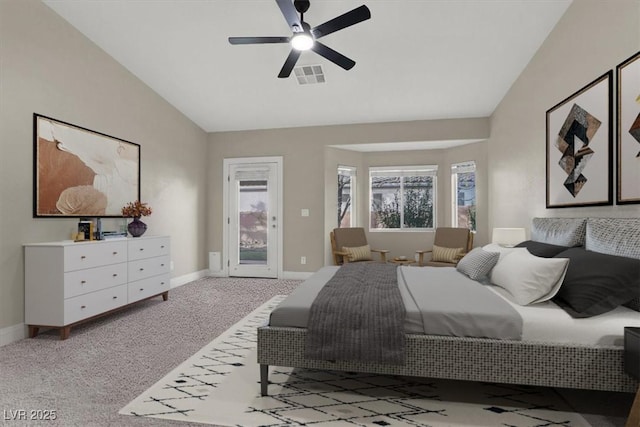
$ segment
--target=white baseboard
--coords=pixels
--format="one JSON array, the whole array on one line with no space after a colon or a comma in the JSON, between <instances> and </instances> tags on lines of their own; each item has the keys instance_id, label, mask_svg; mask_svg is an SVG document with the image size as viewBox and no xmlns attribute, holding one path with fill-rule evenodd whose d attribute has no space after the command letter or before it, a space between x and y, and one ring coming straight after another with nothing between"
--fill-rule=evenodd
<instances>
[{"instance_id":1,"label":"white baseboard","mask_svg":"<svg viewBox=\"0 0 640 427\"><path fill-rule=\"evenodd\" d=\"M208 270L208 276L211 277L228 277L228 274L223 270Z\"/></svg>"},{"instance_id":2,"label":"white baseboard","mask_svg":"<svg viewBox=\"0 0 640 427\"><path fill-rule=\"evenodd\" d=\"M200 279L209 275L209 270L205 269L206 270L201 270L196 272L177 277L171 279L171 283L170 285L172 289L183 285L192 281Z\"/></svg>"},{"instance_id":3,"label":"white baseboard","mask_svg":"<svg viewBox=\"0 0 640 427\"><path fill-rule=\"evenodd\" d=\"M27 337L27 329L25 323L21 323L16 325L11 326L0 329L0 347L25 338Z\"/></svg>"},{"instance_id":4,"label":"white baseboard","mask_svg":"<svg viewBox=\"0 0 640 427\"><path fill-rule=\"evenodd\" d=\"M300 280L304 280L311 276L314 272L300 272L284 271L282 275L282 279ZM208 270L208 277L229 277L225 271L220 271Z\"/></svg>"},{"instance_id":5,"label":"white baseboard","mask_svg":"<svg viewBox=\"0 0 640 427\"><path fill-rule=\"evenodd\" d=\"M315 273L313 272L297 272L285 271L282 278L285 279L300 280L304 280L308 278Z\"/></svg>"}]
</instances>

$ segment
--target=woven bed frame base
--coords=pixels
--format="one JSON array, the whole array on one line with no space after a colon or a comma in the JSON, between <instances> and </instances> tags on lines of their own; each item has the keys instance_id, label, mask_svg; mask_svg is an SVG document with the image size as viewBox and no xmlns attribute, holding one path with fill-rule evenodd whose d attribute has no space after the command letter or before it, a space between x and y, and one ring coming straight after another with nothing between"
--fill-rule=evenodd
<instances>
[{"instance_id":1,"label":"woven bed frame base","mask_svg":"<svg viewBox=\"0 0 640 427\"><path fill-rule=\"evenodd\" d=\"M304 354L306 330L299 328L275 327L258 327L257 360L261 367L261 393L267 395L268 366L294 367L437 378L569 388L630 392L636 392L639 382L624 372L623 361L623 349L619 347L570 346L552 343L530 343L517 341L421 335L407 335L407 360L405 365L397 366L372 363L339 361L335 362L305 359Z\"/></svg>"}]
</instances>

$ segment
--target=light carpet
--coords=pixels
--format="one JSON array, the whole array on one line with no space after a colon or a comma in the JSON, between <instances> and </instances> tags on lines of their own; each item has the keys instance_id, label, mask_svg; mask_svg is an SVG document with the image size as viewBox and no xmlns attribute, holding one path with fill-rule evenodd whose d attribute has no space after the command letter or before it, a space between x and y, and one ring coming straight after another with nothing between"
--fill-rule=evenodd
<instances>
[{"instance_id":1,"label":"light carpet","mask_svg":"<svg viewBox=\"0 0 640 427\"><path fill-rule=\"evenodd\" d=\"M180 365L120 411L123 415L232 426L272 426L313 425L321 427L352 425L369 426L520 426L524 427L561 426L586 427L590 426L580 414L574 413L553 389L548 388L435 379L411 378L369 374L272 367L270 373L269 396L259 396L259 367L256 361L256 328L266 323L270 312L285 296L277 296L261 306Z\"/></svg>"}]
</instances>

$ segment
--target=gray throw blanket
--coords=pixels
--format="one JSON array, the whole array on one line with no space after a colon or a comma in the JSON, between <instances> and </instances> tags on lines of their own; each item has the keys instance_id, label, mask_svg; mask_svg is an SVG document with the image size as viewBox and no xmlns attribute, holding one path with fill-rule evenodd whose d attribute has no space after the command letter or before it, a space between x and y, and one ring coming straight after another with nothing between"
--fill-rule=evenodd
<instances>
[{"instance_id":1,"label":"gray throw blanket","mask_svg":"<svg viewBox=\"0 0 640 427\"><path fill-rule=\"evenodd\" d=\"M404 323L406 312L397 282L397 266L390 264L360 262L344 264L321 290L311 306L306 340L305 357L310 359L331 360L350 360L391 364L405 364L405 344Z\"/></svg>"}]
</instances>

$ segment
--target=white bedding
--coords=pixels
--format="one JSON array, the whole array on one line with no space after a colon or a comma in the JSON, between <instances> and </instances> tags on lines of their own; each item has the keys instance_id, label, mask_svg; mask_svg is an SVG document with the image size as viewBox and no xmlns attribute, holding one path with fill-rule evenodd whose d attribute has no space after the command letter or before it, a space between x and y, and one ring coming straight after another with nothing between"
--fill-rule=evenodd
<instances>
[{"instance_id":1,"label":"white bedding","mask_svg":"<svg viewBox=\"0 0 640 427\"><path fill-rule=\"evenodd\" d=\"M624 326L640 326L640 313L622 306L610 312L595 317L575 319L551 301L525 306L521 306L510 301L508 292L501 288L478 283L478 286L485 286L508 302L520 315L523 321L522 332L522 341L573 344L580 344L592 346L623 346ZM323 267L297 289L271 314L270 325L277 326L305 327L308 316L308 308L322 286L334 274L338 267ZM409 333L420 333L421 324L420 315L410 303L407 307L407 319L404 329ZM409 269L414 274L418 271L416 267L403 266L398 268ZM445 268L453 274L460 274L453 268ZM401 291L406 304L408 299L401 286ZM422 267L420 269L430 269L438 267Z\"/></svg>"},{"instance_id":2,"label":"white bedding","mask_svg":"<svg viewBox=\"0 0 640 427\"><path fill-rule=\"evenodd\" d=\"M523 319L522 341L563 343L570 344L581 344L593 346L623 346L624 326L635 326L640 327L640 313L622 306L603 314L588 318L574 318L554 303L550 301L527 306L521 306L512 302L506 290L496 286L487 286L510 303Z\"/></svg>"}]
</instances>

